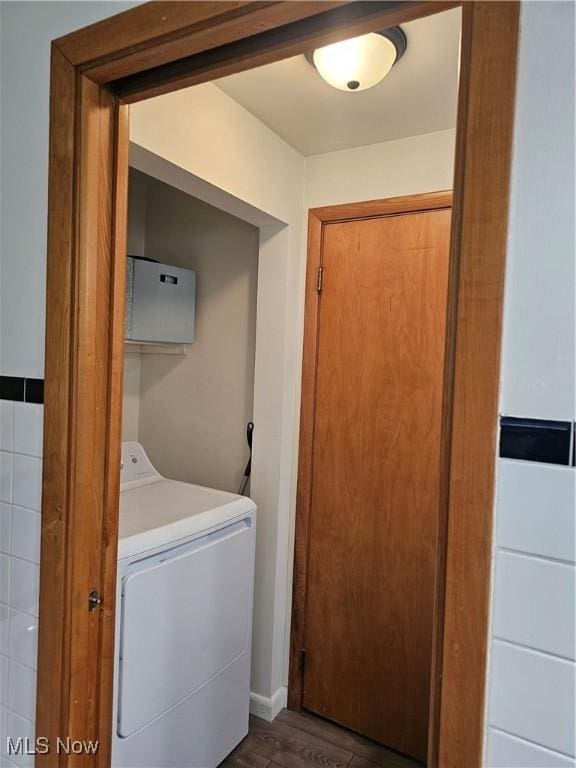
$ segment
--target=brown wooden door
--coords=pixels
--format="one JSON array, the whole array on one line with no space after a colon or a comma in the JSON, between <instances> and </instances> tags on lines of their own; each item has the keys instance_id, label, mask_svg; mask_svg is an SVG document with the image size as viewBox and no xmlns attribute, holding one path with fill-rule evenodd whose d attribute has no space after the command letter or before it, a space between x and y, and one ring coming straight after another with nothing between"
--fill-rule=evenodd
<instances>
[{"instance_id":1,"label":"brown wooden door","mask_svg":"<svg viewBox=\"0 0 576 768\"><path fill-rule=\"evenodd\" d=\"M322 247L323 287L320 300L306 613L306 658L302 706L421 760L426 759L432 649L435 562L439 500L440 443L450 218L450 209L324 224Z\"/></svg>"}]
</instances>

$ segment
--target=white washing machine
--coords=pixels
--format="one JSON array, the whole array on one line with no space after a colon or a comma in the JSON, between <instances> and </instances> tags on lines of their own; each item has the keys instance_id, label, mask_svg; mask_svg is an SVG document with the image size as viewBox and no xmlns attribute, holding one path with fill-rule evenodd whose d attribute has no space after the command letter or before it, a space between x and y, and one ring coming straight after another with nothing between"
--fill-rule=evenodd
<instances>
[{"instance_id":1,"label":"white washing machine","mask_svg":"<svg viewBox=\"0 0 576 768\"><path fill-rule=\"evenodd\" d=\"M163 478L153 467L140 444L133 442L122 445L116 641L113 757L113 768L215 768L248 732L252 608L256 507L249 498Z\"/></svg>"}]
</instances>

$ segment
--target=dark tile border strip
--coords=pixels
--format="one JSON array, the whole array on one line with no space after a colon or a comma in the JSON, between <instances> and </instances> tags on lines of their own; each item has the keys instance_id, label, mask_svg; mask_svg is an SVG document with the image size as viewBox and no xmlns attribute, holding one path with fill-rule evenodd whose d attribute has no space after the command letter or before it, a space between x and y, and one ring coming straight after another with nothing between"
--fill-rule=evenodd
<instances>
[{"instance_id":1,"label":"dark tile border strip","mask_svg":"<svg viewBox=\"0 0 576 768\"><path fill-rule=\"evenodd\" d=\"M25 381L25 402L42 404L44 401L44 379L35 379L27 378Z\"/></svg>"},{"instance_id":2,"label":"dark tile border strip","mask_svg":"<svg viewBox=\"0 0 576 768\"><path fill-rule=\"evenodd\" d=\"M24 401L25 379L16 377L0 376L0 399L16 401Z\"/></svg>"},{"instance_id":3,"label":"dark tile border strip","mask_svg":"<svg viewBox=\"0 0 576 768\"><path fill-rule=\"evenodd\" d=\"M43 404L44 400L44 380L19 377L0 376L0 400L7 400L19 402L23 402Z\"/></svg>"},{"instance_id":4,"label":"dark tile border strip","mask_svg":"<svg viewBox=\"0 0 576 768\"><path fill-rule=\"evenodd\" d=\"M569 466L573 463L572 446L573 422L557 421L502 416L500 420L500 457L504 458L546 463Z\"/></svg>"},{"instance_id":5,"label":"dark tile border strip","mask_svg":"<svg viewBox=\"0 0 576 768\"><path fill-rule=\"evenodd\" d=\"M499 456L504 458L547 463L568 466L576 466L576 425L571 422L516 417L500 416L500 437ZM44 380L20 377L0 376L0 400L44 404Z\"/></svg>"}]
</instances>

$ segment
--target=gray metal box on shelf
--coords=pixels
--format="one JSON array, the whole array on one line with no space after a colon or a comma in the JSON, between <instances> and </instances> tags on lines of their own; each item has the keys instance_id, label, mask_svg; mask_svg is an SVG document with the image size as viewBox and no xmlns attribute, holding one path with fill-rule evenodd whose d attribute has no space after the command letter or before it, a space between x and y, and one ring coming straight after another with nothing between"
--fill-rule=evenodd
<instances>
[{"instance_id":1,"label":"gray metal box on shelf","mask_svg":"<svg viewBox=\"0 0 576 768\"><path fill-rule=\"evenodd\" d=\"M196 275L195 271L128 256L127 261L125 331L125 339L130 342L145 344L190 344L194 341Z\"/></svg>"}]
</instances>

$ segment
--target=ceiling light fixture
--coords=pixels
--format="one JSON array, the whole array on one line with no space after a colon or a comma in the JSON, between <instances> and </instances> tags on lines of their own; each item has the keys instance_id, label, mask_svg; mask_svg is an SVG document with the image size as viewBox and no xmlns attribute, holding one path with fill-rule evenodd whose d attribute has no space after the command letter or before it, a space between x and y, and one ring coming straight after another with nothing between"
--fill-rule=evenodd
<instances>
[{"instance_id":1,"label":"ceiling light fixture","mask_svg":"<svg viewBox=\"0 0 576 768\"><path fill-rule=\"evenodd\" d=\"M407 46L406 36L400 27L393 27L381 32L371 33L345 40L319 48L306 56L309 62L313 65L324 80L337 89L345 91L361 91L372 87L378 83L388 74L392 67L403 55Z\"/></svg>"}]
</instances>

